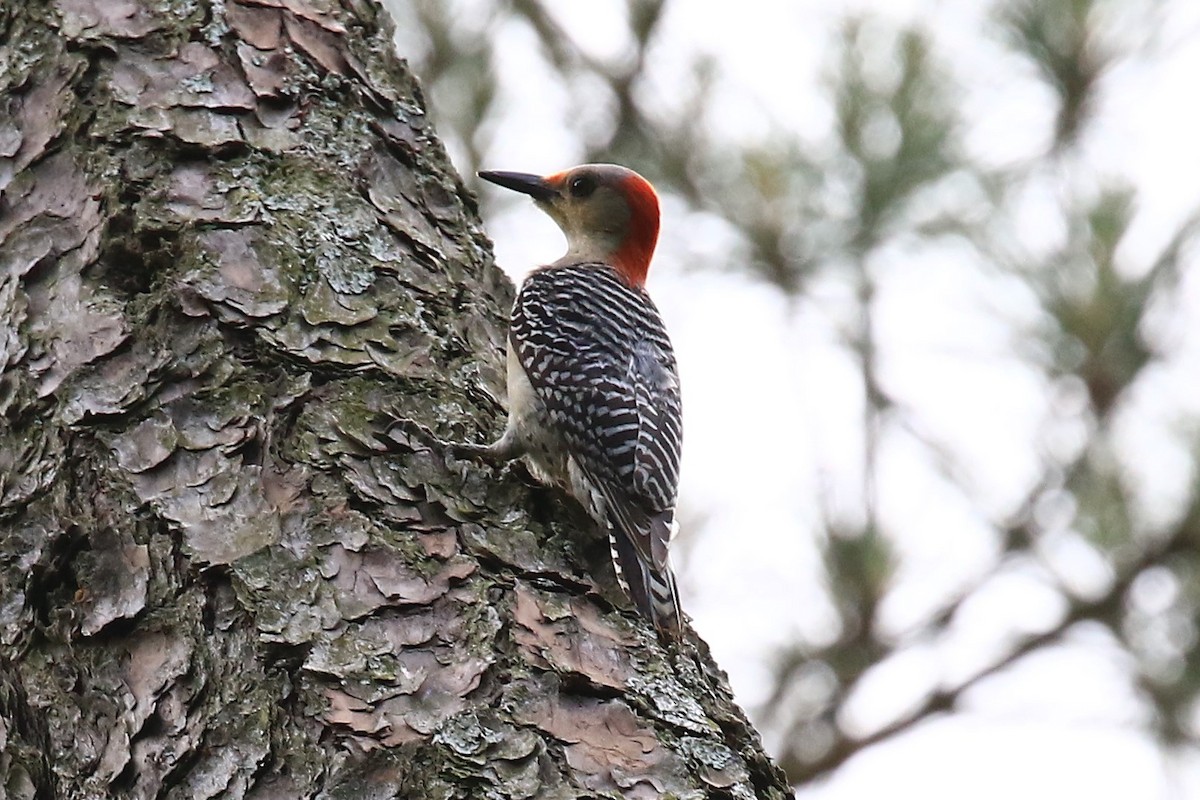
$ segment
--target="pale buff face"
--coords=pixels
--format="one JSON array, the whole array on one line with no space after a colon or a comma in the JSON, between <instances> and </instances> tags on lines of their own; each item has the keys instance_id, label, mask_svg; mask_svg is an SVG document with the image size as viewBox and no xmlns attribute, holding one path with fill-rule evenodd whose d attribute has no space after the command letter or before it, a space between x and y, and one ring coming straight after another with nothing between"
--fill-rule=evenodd
<instances>
[{"instance_id":1,"label":"pale buff face","mask_svg":"<svg viewBox=\"0 0 1200 800\"><path fill-rule=\"evenodd\" d=\"M629 171L612 165L585 165L547 178L546 182L556 189L556 194L534 200L560 227L568 240L568 256L588 260L608 261L624 242L629 231L631 210L622 187L622 181L626 179Z\"/></svg>"}]
</instances>

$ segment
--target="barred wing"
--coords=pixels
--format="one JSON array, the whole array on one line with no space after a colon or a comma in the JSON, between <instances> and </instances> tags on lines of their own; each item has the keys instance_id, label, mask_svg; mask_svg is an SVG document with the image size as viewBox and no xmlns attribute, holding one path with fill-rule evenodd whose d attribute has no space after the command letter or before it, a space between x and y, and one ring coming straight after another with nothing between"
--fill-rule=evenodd
<instances>
[{"instance_id":1,"label":"barred wing","mask_svg":"<svg viewBox=\"0 0 1200 800\"><path fill-rule=\"evenodd\" d=\"M674 353L659 313L645 292L627 286L611 267L591 264L544 268L528 276L514 306L510 336L520 363L575 460L606 500L612 523L627 533L641 558L657 571L667 570L667 552L677 492L682 435L679 383Z\"/></svg>"}]
</instances>

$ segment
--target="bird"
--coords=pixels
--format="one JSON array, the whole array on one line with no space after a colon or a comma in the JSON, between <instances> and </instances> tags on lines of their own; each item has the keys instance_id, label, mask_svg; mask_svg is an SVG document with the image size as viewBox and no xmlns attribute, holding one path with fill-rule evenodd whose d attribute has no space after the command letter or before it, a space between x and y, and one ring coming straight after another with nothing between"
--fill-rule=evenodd
<instances>
[{"instance_id":1,"label":"bird","mask_svg":"<svg viewBox=\"0 0 1200 800\"><path fill-rule=\"evenodd\" d=\"M651 183L633 170L613 164L586 164L545 176L509 171L480 171L479 178L528 196L557 223L567 241L567 253L552 263L534 268L522 283L513 305L507 345L508 418L502 436L490 445L461 444L456 454L499 462L522 458L535 480L567 490L606 533L617 578L639 612L651 622L659 635L678 640L682 634L683 619L676 582L669 563L669 547L675 532L682 436L682 406L676 357L662 317L644 287L660 226L659 200Z\"/></svg>"}]
</instances>

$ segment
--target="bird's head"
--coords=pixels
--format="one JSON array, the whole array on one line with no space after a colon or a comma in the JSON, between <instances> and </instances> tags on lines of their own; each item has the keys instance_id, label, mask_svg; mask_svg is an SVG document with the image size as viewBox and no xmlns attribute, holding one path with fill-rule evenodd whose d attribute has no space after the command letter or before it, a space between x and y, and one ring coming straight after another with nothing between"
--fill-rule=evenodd
<instances>
[{"instance_id":1,"label":"bird's head","mask_svg":"<svg viewBox=\"0 0 1200 800\"><path fill-rule=\"evenodd\" d=\"M575 261L596 261L612 265L631 286L643 287L659 233L659 203L653 187L636 172L620 166L608 164L587 164L547 176L501 171L483 171L478 173L481 178L501 186L530 195L538 206L553 218L565 234L568 244L567 257Z\"/></svg>"}]
</instances>

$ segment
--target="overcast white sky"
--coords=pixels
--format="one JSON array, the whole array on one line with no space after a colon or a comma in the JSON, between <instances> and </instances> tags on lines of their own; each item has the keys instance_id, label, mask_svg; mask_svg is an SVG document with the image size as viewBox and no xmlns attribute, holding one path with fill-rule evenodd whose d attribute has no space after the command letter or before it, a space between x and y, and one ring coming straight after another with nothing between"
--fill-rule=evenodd
<instances>
[{"instance_id":1,"label":"overcast white sky","mask_svg":"<svg viewBox=\"0 0 1200 800\"><path fill-rule=\"evenodd\" d=\"M860 503L861 402L857 375L835 336L852 299L837 281L817 281L797 305L738 274L687 270L695 261L717 262L730 237L718 226L665 197L663 237L649 283L680 353L685 405L684 512L708 517L681 559L685 607L731 677L742 704L752 709L766 697L771 652L799 635L818 642L833 632L812 537L823 503L852 517ZM880 479L880 513L902 531L903 574L883 613L886 628L898 633L918 622L939 599L992 568L996 545L986 523L1014 509L1037 476L1038 453L1048 434L1069 449L1080 433L1070 422L1070 398L1050 399L1043 381L1017 356L1019 329L1036 321L1037 305L1027 293L980 270L965 247L890 247L873 266L880 279L879 320L889 389L906 399L966 468L974 491L970 502L940 479L925 449L899 435L889 441ZM1084 630L970 692L965 709L857 757L830 780L800 793L813 800L888 796L1114 800L1200 797L1200 775L1193 759L1166 759L1140 731L1147 712L1130 690L1130 665L1102 632ZM779 125L818 148L833 120L818 87L839 22L850 10L925 23L964 90L963 109L971 124L966 143L973 156L997 166L1039 156L1051 138L1052 100L1029 66L1007 54L986 32L990 2L969 0L742 0L738 3L674 2L649 65L648 93L654 102L671 103L688 80L688 52L713 54L722 68L716 122L731 139L751 138ZM1128 263L1144 266L1186 214L1200 207L1200 2L1190 0L1112 2L1111 36L1146 53L1109 74L1082 163L1033 192L1014 232L1032 250L1052 248L1064 232L1053 211L1057 179L1087 186L1106 176L1121 176L1139 189L1139 210L1128 249ZM1043 575L1029 570L995 580L965 609L952 643L913 649L868 680L844 720L851 728L885 723L935 682L965 676L1003 650L1007 635L1052 624L1063 607ZM550 77L527 30L503 30L508 119L499 121L487 168L552 173L580 161L582 149L562 119L571 99ZM486 221L500 264L515 278L561 254L562 236L529 203L517 203ZM1179 330L1180 355L1139 400L1163 419L1187 409L1200 414L1200 334ZM601 57L618 56L627 44L616 4L572 3L558 7L575 38ZM1190 478L1183 455L1164 445L1143 460L1151 496L1168 506ZM1073 586L1102 585L1105 568L1066 538L1052 561ZM1127 432L1132 449L1167 439L1162 428L1144 424ZM1188 283L1191 307L1200 311L1200 280Z\"/></svg>"}]
</instances>

